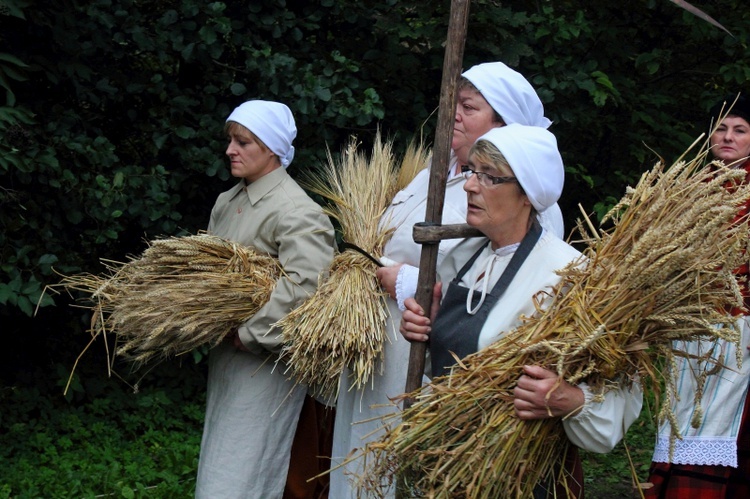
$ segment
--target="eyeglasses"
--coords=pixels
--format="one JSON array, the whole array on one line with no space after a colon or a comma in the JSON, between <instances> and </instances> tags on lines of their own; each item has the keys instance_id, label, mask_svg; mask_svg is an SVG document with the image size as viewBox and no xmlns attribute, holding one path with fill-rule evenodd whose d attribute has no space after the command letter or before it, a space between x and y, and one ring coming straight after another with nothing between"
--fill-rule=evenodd
<instances>
[{"instance_id":1,"label":"eyeglasses","mask_svg":"<svg viewBox=\"0 0 750 499\"><path fill-rule=\"evenodd\" d=\"M462 174L467 181L472 175L476 175L479 184L484 187L490 187L495 185L514 182L518 182L518 179L514 176L493 176L483 172L479 172L472 170L467 166L462 166L461 169Z\"/></svg>"}]
</instances>

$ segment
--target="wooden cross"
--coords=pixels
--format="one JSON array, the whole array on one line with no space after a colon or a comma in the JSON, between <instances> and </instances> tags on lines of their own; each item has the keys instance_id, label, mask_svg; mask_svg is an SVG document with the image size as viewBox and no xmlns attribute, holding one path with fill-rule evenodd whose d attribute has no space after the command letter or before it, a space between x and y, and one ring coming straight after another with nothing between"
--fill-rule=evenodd
<instances>
[{"instance_id":1,"label":"wooden cross","mask_svg":"<svg viewBox=\"0 0 750 499\"><path fill-rule=\"evenodd\" d=\"M422 245L419 269L419 275L415 299L428 314L432 304L432 293L436 278L437 259L440 240L477 235L478 231L464 224L441 226L455 114L457 78L461 71L468 19L469 0L452 0L450 14L441 86L435 142L429 180L428 195L426 205L425 222L414 226L413 233L414 241ZM426 342L412 342L410 350L409 363L405 390L408 394L421 386L425 362ZM412 400L406 399L403 404L405 409L412 405Z\"/></svg>"}]
</instances>

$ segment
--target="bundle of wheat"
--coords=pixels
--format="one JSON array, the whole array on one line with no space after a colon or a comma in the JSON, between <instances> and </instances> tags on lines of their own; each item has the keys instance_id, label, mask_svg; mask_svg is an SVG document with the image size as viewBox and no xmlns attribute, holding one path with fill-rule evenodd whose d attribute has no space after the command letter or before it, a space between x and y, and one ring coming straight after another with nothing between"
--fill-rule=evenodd
<instances>
[{"instance_id":1,"label":"bundle of wheat","mask_svg":"<svg viewBox=\"0 0 750 499\"><path fill-rule=\"evenodd\" d=\"M183 237L175 237L153 240L141 256L126 263L105 262L110 275L77 275L64 277L59 285L69 290L84 291L92 302L91 334L114 333L118 344L116 354L140 363L159 358L182 354L204 344L213 346L253 315L267 301L282 271L277 260L254 250L214 236L200 234Z\"/></svg>"},{"instance_id":2,"label":"bundle of wheat","mask_svg":"<svg viewBox=\"0 0 750 499\"><path fill-rule=\"evenodd\" d=\"M558 419L523 422L513 415L513 389L524 365L540 365L556 371L560 378L574 384L585 380L599 397L614 387L625 386L638 380L653 380L656 387L663 376L669 393L675 381L658 370L656 360L664 357L669 364L676 356L672 341L705 338L737 342L739 334L727 310L742 306L741 291L732 270L743 260L748 231L747 218L735 220L738 207L750 198L744 170L730 170L719 164L705 165L707 152L704 146L692 161L681 158L667 170L661 162L647 172L604 219L612 222L612 228L598 230L579 221L579 231L584 237L586 263L572 264L559 272L563 281L548 294L537 296L539 313L489 347L463 359L451 372L411 395L417 402L398 416L404 420L396 426L386 425L386 436L364 449L370 472L361 477L360 489L373 497L397 478L408 494L429 497L532 497L534 485L545 479L561 480L560 467L569 444Z\"/></svg>"},{"instance_id":3,"label":"bundle of wheat","mask_svg":"<svg viewBox=\"0 0 750 499\"><path fill-rule=\"evenodd\" d=\"M350 367L355 387L364 386L372 375L376 365L382 360L383 345L387 340L385 295L379 285L376 274L378 264L366 255L380 255L392 231L384 229L381 219L396 192L403 188L427 162L428 154L423 146L411 144L398 166L395 160L391 142L383 142L377 134L369 159L357 150L357 142L353 139L343 152L338 163L330 155L322 176L307 180L306 187L330 201L327 213L339 222L344 241L363 251L346 248L335 256L327 277L307 300L278 323L285 344L282 357L287 363L292 377L300 383L307 384L318 396L333 400L337 397L340 376L346 365Z\"/></svg>"}]
</instances>

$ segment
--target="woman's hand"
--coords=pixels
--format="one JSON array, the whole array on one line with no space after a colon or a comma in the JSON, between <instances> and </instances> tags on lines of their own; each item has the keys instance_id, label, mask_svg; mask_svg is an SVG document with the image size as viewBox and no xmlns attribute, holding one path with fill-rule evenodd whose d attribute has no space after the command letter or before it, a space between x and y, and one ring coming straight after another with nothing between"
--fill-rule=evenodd
<instances>
[{"instance_id":1,"label":"woman's hand","mask_svg":"<svg viewBox=\"0 0 750 499\"><path fill-rule=\"evenodd\" d=\"M403 264L397 264L395 265L381 267L377 269L377 278L379 279L381 287L386 291L393 300L397 300L396 289L396 285L398 274Z\"/></svg>"},{"instance_id":2,"label":"woman's hand","mask_svg":"<svg viewBox=\"0 0 750 499\"><path fill-rule=\"evenodd\" d=\"M426 317L422 308L413 297L406 299L404 303L406 310L403 312L399 330L407 341L428 341L431 330L430 326L436 315L439 309L442 296L442 283L437 282L433 289L433 294L430 318Z\"/></svg>"},{"instance_id":3,"label":"woman's hand","mask_svg":"<svg viewBox=\"0 0 750 499\"><path fill-rule=\"evenodd\" d=\"M514 392L514 406L516 415L523 420L534 420L555 417L563 417L578 412L583 406L585 402L583 391L579 388L559 378L556 373L538 366L523 366L524 373L519 379Z\"/></svg>"}]
</instances>

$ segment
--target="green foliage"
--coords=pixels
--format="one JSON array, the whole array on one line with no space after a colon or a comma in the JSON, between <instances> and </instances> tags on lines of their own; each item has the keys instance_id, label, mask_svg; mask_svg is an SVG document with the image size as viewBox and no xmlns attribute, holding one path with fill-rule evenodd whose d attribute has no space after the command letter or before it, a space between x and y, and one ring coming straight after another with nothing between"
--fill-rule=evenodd
<instances>
[{"instance_id":1,"label":"green foliage","mask_svg":"<svg viewBox=\"0 0 750 499\"><path fill-rule=\"evenodd\" d=\"M502 60L519 69L535 86L543 101L564 158L569 166L561 205L570 222L579 215L578 203L588 212L601 216L623 193L626 185L635 183L643 171L651 167L660 156L670 163L707 129L706 112L717 99L729 93L747 90L745 83L750 75L747 25L750 20L750 13L737 2L723 1L701 4L693 2L729 29L735 38L667 1L638 0L627 4L569 1L537 2L535 10L526 2L473 2L466 65L485 60Z\"/></svg>"},{"instance_id":2,"label":"green foliage","mask_svg":"<svg viewBox=\"0 0 750 499\"><path fill-rule=\"evenodd\" d=\"M343 0L320 2L227 2L107 0L31 4L14 0L0 14L0 40L6 48L0 55L0 84L7 98L0 112L0 199L2 203L0 246L3 264L0 274L10 305L28 315L34 293L21 295L14 282L50 284L57 275L43 272L42 255L53 255L58 272L98 271L98 258L120 259L143 249L145 239L204 229L214 198L231 183L223 156L222 125L232 108L250 97L288 102L298 122L297 157L290 172L317 166L325 157L326 146L336 151L353 133L368 143L377 127L404 143L417 132L432 139L444 50L449 3L376 2ZM477 0L471 6L464 65L501 59L528 76L543 99L568 167L568 184L561 204L571 223L578 214L577 204L600 215L660 155L671 160L701 132L706 110L719 95L736 90L750 77L745 26L750 13L728 0L704 8L735 34L734 38L668 2L636 1L626 6L572 1L536 3Z\"/></svg>"},{"instance_id":3,"label":"green foliage","mask_svg":"<svg viewBox=\"0 0 750 499\"><path fill-rule=\"evenodd\" d=\"M648 392L644 397L644 406L638 419L631 425L624 440L617 444L611 452L606 454L598 454L584 451L580 451L584 473L584 484L586 497L595 498L605 497L613 499L640 498L641 496L636 485L647 481L656 434L656 430L653 392Z\"/></svg>"},{"instance_id":4,"label":"green foliage","mask_svg":"<svg viewBox=\"0 0 750 499\"><path fill-rule=\"evenodd\" d=\"M6 101L7 105L12 106L15 104L15 96L10 85L10 81L13 80L20 82L26 81L27 78L23 75L22 70L28 68L28 66L12 55L4 53L0 53L0 85L6 90Z\"/></svg>"},{"instance_id":5,"label":"green foliage","mask_svg":"<svg viewBox=\"0 0 750 499\"><path fill-rule=\"evenodd\" d=\"M60 390L43 383L33 387L6 387L0 393L0 402L4 408L0 418L0 459L3 463L0 473L0 497L23 499L40 497L73 498L110 496L115 497L191 497L193 493L203 418L203 376L193 368L164 365L152 372L147 384L134 393L120 381L89 370L78 378L86 385L73 403L65 403ZM65 376L69 371L65 366L58 366L58 373Z\"/></svg>"},{"instance_id":6,"label":"green foliage","mask_svg":"<svg viewBox=\"0 0 750 499\"><path fill-rule=\"evenodd\" d=\"M145 239L205 229L211 205L220 191L228 188L229 175L223 157L222 126L232 107L251 97L288 102L298 122L297 155L291 170L316 164L324 158L327 143L335 150L352 133L372 134L385 114L383 91L373 85L417 62L416 56L398 58L398 66L382 71L391 56L412 51L399 40L418 38L400 12L385 15L390 6L328 1L319 6L293 6L275 2L255 2L249 9L245 3L102 0L92 2L49 2L29 8L22 2L13 2L14 17L1 17L0 42L14 47L14 54L0 54L0 83L7 92L7 107L0 109L0 197L2 204L0 246L3 264L0 281L6 283L6 302L28 315L33 309L14 283L53 283L57 275L41 273L39 259L44 255L55 256L57 272L99 271L98 258L120 259L143 249ZM398 106L408 102L426 116L421 99L400 90ZM406 112L408 133L418 126Z\"/></svg>"}]
</instances>

